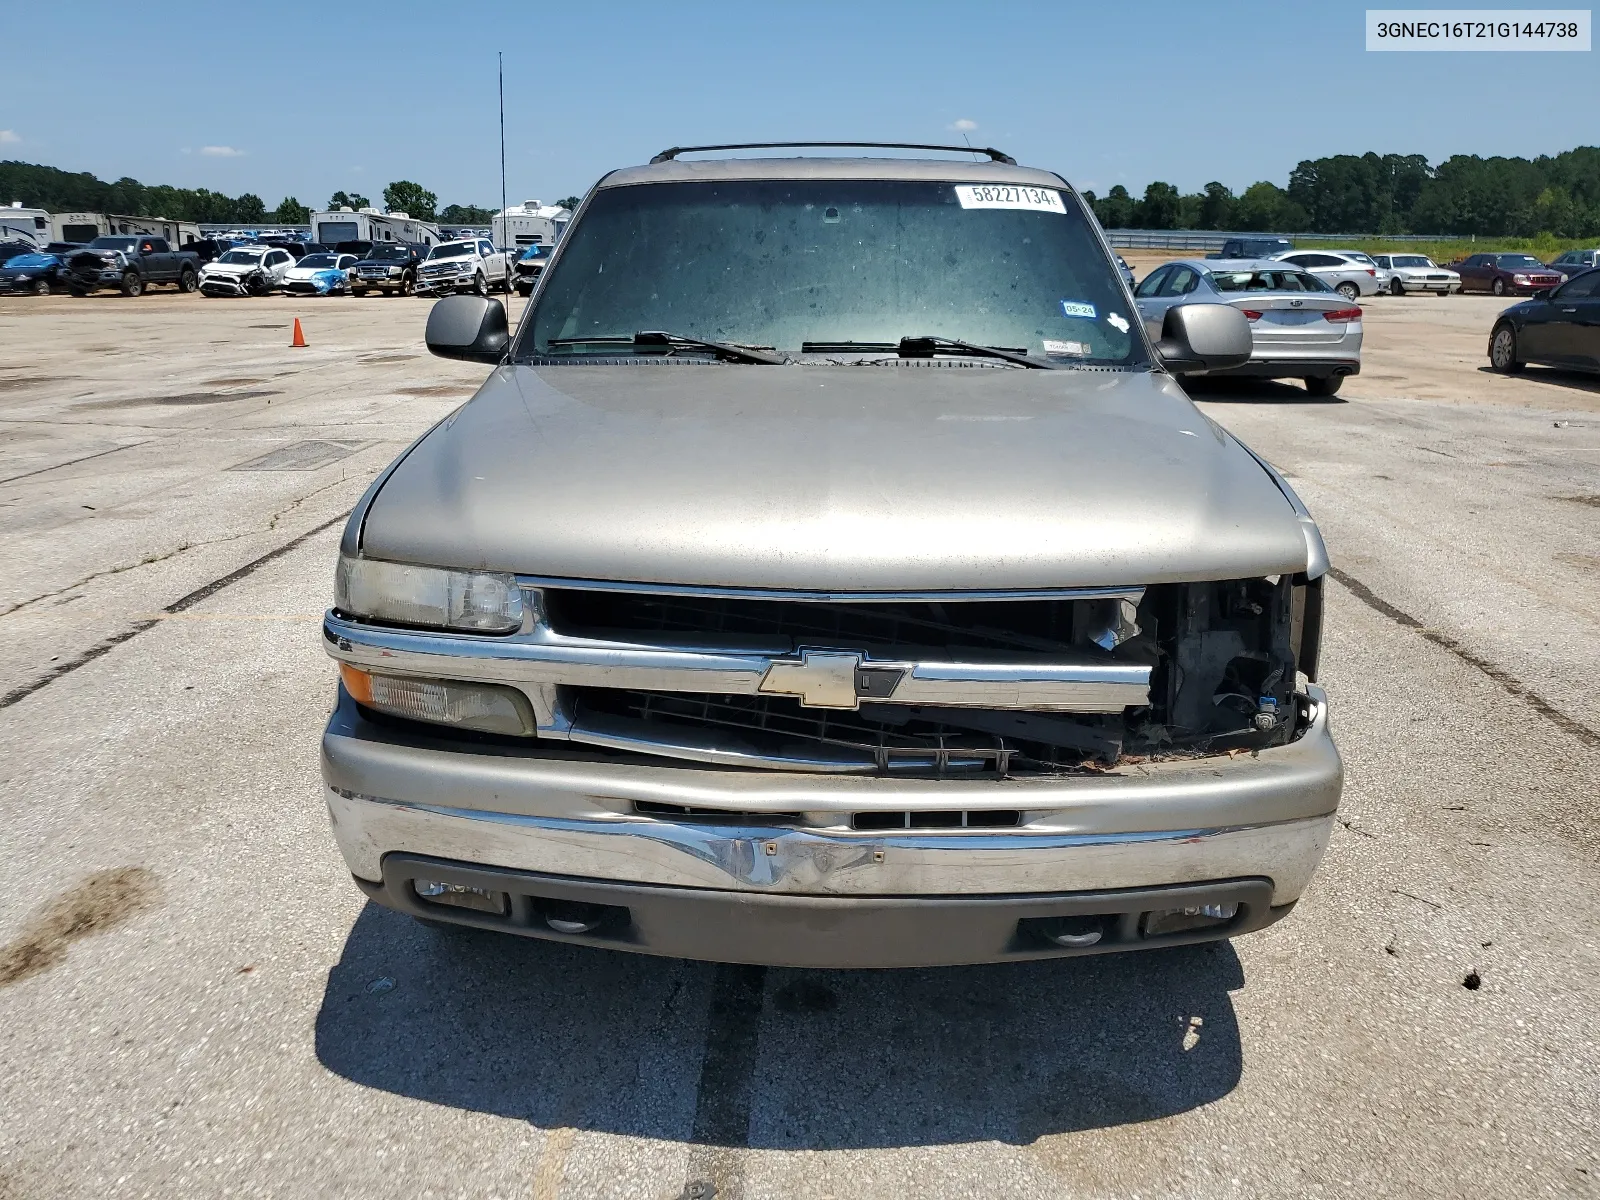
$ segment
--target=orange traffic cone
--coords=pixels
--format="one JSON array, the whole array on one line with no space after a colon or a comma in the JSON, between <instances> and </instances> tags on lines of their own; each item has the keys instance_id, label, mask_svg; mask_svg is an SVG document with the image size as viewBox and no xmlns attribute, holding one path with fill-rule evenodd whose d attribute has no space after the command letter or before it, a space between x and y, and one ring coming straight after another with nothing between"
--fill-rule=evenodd
<instances>
[{"instance_id":1,"label":"orange traffic cone","mask_svg":"<svg viewBox=\"0 0 1600 1200\"><path fill-rule=\"evenodd\" d=\"M299 318L294 318L293 335L291 344L291 348L306 348L308 344L304 336Z\"/></svg>"}]
</instances>

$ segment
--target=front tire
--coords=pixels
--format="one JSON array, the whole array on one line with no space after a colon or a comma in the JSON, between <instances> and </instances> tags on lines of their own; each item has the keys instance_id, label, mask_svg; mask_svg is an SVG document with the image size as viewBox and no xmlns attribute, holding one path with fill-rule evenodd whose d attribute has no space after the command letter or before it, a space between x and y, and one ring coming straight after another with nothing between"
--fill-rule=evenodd
<instances>
[{"instance_id":1,"label":"front tire","mask_svg":"<svg viewBox=\"0 0 1600 1200\"><path fill-rule=\"evenodd\" d=\"M1389 290L1391 295L1399 297L1405 295L1405 289L1399 279L1392 279L1389 286Z\"/></svg>"},{"instance_id":2,"label":"front tire","mask_svg":"<svg viewBox=\"0 0 1600 1200\"><path fill-rule=\"evenodd\" d=\"M1504 323L1496 327L1491 338L1489 355L1491 368L1502 374L1511 374L1520 373L1526 365L1517 359L1517 343L1515 330L1508 324Z\"/></svg>"},{"instance_id":3,"label":"front tire","mask_svg":"<svg viewBox=\"0 0 1600 1200\"><path fill-rule=\"evenodd\" d=\"M45 279L41 279L36 281L32 290L36 295L47 296L51 294L52 289L49 281Z\"/></svg>"},{"instance_id":4,"label":"front tire","mask_svg":"<svg viewBox=\"0 0 1600 1200\"><path fill-rule=\"evenodd\" d=\"M473 294L481 298L488 295L488 288L486 280L483 274L480 272L475 274L472 289Z\"/></svg>"},{"instance_id":5,"label":"front tire","mask_svg":"<svg viewBox=\"0 0 1600 1200\"><path fill-rule=\"evenodd\" d=\"M121 294L128 297L137 297L143 294L144 288L144 280L135 272L129 271L122 277L120 288Z\"/></svg>"},{"instance_id":6,"label":"front tire","mask_svg":"<svg viewBox=\"0 0 1600 1200\"><path fill-rule=\"evenodd\" d=\"M1308 377L1303 380L1308 395L1318 397L1330 397L1336 394L1340 389L1344 378L1341 374L1324 377Z\"/></svg>"},{"instance_id":7,"label":"front tire","mask_svg":"<svg viewBox=\"0 0 1600 1200\"><path fill-rule=\"evenodd\" d=\"M1360 290L1358 286L1352 282L1344 282L1337 286L1336 291L1348 300L1353 301L1358 300L1360 296Z\"/></svg>"},{"instance_id":8,"label":"front tire","mask_svg":"<svg viewBox=\"0 0 1600 1200\"><path fill-rule=\"evenodd\" d=\"M178 282L178 288L181 293L191 293L197 288L197 275L193 270L185 268L180 275Z\"/></svg>"},{"instance_id":9,"label":"front tire","mask_svg":"<svg viewBox=\"0 0 1600 1200\"><path fill-rule=\"evenodd\" d=\"M1492 285L1491 291L1496 296L1504 296L1506 292L1506 287L1503 279L1496 278Z\"/></svg>"}]
</instances>

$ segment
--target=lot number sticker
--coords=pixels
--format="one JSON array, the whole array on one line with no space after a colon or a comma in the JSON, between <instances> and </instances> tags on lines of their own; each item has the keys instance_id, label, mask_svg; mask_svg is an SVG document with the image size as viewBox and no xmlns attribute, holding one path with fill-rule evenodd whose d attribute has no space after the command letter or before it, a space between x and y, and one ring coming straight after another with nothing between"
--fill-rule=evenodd
<instances>
[{"instance_id":1,"label":"lot number sticker","mask_svg":"<svg viewBox=\"0 0 1600 1200\"><path fill-rule=\"evenodd\" d=\"M954 189L960 206L964 209L1004 209L1049 212L1065 215L1065 208L1060 193L1052 189L990 184L992 185L956 185Z\"/></svg>"}]
</instances>

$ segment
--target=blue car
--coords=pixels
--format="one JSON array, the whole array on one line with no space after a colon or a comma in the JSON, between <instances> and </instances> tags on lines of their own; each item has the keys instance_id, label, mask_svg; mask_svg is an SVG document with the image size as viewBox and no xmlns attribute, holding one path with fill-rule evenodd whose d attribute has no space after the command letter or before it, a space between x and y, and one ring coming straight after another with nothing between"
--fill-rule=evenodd
<instances>
[{"instance_id":1,"label":"blue car","mask_svg":"<svg viewBox=\"0 0 1600 1200\"><path fill-rule=\"evenodd\" d=\"M0 293L31 293L46 295L63 287L58 275L63 265L63 257L52 253L30 252L8 258L0 268Z\"/></svg>"},{"instance_id":2,"label":"blue car","mask_svg":"<svg viewBox=\"0 0 1600 1200\"><path fill-rule=\"evenodd\" d=\"M286 272L283 287L286 293L309 295L349 294L348 270L357 260L353 254L340 254L327 252L307 254Z\"/></svg>"}]
</instances>

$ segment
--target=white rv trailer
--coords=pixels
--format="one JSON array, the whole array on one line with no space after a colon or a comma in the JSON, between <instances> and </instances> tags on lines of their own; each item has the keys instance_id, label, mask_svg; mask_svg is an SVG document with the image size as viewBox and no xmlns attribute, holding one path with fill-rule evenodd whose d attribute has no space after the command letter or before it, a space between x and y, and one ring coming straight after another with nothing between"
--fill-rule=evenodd
<instances>
[{"instance_id":1,"label":"white rv trailer","mask_svg":"<svg viewBox=\"0 0 1600 1200\"><path fill-rule=\"evenodd\" d=\"M42 247L51 240L50 214L41 209L24 208L20 201L14 201L9 208L0 208L0 241L23 241Z\"/></svg>"},{"instance_id":2,"label":"white rv trailer","mask_svg":"<svg viewBox=\"0 0 1600 1200\"><path fill-rule=\"evenodd\" d=\"M510 205L501 213L496 213L492 220L493 240L497 247L505 249L523 249L535 245L552 246L558 241L572 217L571 211L565 207L541 204L539 200L529 200L520 205Z\"/></svg>"},{"instance_id":3,"label":"white rv trailer","mask_svg":"<svg viewBox=\"0 0 1600 1200\"><path fill-rule=\"evenodd\" d=\"M404 212L383 213L368 206L355 211L347 206L336 210L313 212L311 216L312 240L331 248L343 242L366 241L375 243L404 242L431 246L445 240L436 224L412 218Z\"/></svg>"},{"instance_id":4,"label":"white rv trailer","mask_svg":"<svg viewBox=\"0 0 1600 1200\"><path fill-rule=\"evenodd\" d=\"M50 218L52 240L68 242L88 242L99 236L124 235L146 235L163 238L176 249L202 238L198 223L159 218L119 214L80 212L54 214Z\"/></svg>"}]
</instances>

